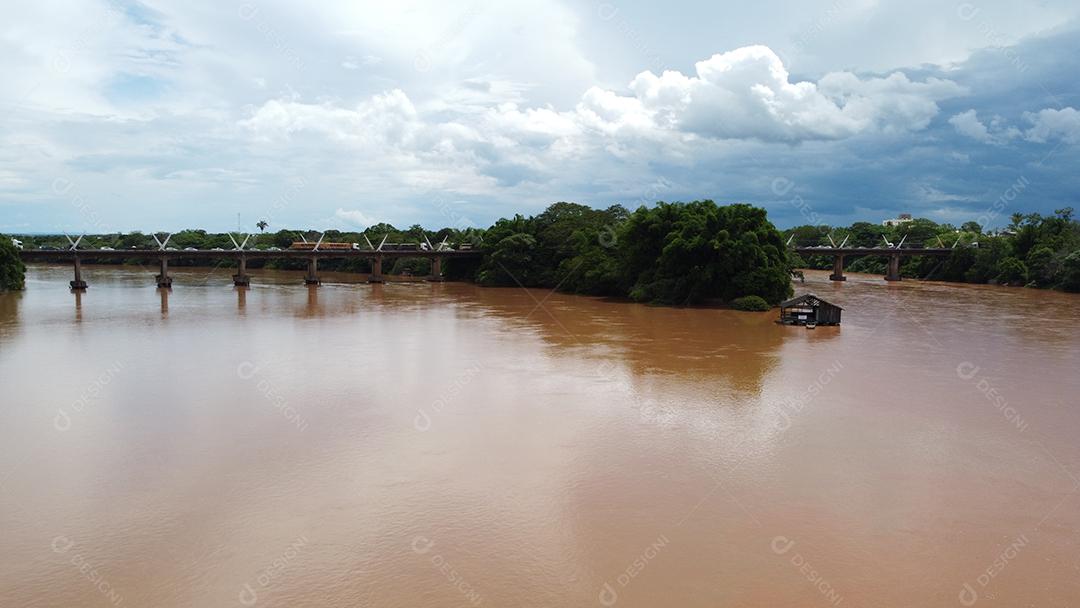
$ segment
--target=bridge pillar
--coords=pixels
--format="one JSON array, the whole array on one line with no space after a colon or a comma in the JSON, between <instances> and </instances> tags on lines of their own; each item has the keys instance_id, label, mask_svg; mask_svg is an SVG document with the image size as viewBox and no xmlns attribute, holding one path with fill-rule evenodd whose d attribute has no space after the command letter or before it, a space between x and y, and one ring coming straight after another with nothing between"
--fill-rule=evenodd
<instances>
[{"instance_id":1,"label":"bridge pillar","mask_svg":"<svg viewBox=\"0 0 1080 608\"><path fill-rule=\"evenodd\" d=\"M846 281L846 277L843 274L843 269L844 255L835 255L833 261L833 271L829 278L834 281Z\"/></svg>"},{"instance_id":2,"label":"bridge pillar","mask_svg":"<svg viewBox=\"0 0 1080 608\"><path fill-rule=\"evenodd\" d=\"M238 267L237 274L233 275L234 286L241 287L245 287L250 285L250 278L246 272L246 256L242 255L238 259Z\"/></svg>"},{"instance_id":3,"label":"bridge pillar","mask_svg":"<svg viewBox=\"0 0 1080 608\"><path fill-rule=\"evenodd\" d=\"M382 264L383 260L382 256L377 256L372 259L372 270L367 281L370 283L383 283L384 281Z\"/></svg>"},{"instance_id":4,"label":"bridge pillar","mask_svg":"<svg viewBox=\"0 0 1080 608\"><path fill-rule=\"evenodd\" d=\"M442 274L442 258L438 256L431 258L431 271L426 280L436 282L440 282L444 280Z\"/></svg>"},{"instance_id":5,"label":"bridge pillar","mask_svg":"<svg viewBox=\"0 0 1080 608\"><path fill-rule=\"evenodd\" d=\"M172 284L172 279L168 274L168 257L162 256L160 260L160 273L156 278L158 288L171 288Z\"/></svg>"},{"instance_id":6,"label":"bridge pillar","mask_svg":"<svg viewBox=\"0 0 1080 608\"><path fill-rule=\"evenodd\" d=\"M305 277L305 284L310 285L320 285L321 282L317 275L317 257L314 256L308 259L308 266L307 273Z\"/></svg>"},{"instance_id":7,"label":"bridge pillar","mask_svg":"<svg viewBox=\"0 0 1080 608\"><path fill-rule=\"evenodd\" d=\"M899 254L891 254L889 260L887 273L885 277L885 281L900 281L901 277L899 268L901 259Z\"/></svg>"},{"instance_id":8,"label":"bridge pillar","mask_svg":"<svg viewBox=\"0 0 1080 608\"><path fill-rule=\"evenodd\" d=\"M75 254L74 259L74 280L69 283L71 289L78 291L86 290L88 286L86 282L82 279L81 272L81 260L79 256Z\"/></svg>"}]
</instances>

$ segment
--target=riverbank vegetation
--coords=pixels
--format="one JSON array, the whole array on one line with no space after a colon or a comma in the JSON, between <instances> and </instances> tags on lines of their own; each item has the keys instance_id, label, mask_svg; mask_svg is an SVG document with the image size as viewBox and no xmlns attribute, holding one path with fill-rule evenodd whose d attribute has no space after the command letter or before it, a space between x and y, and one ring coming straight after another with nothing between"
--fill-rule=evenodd
<instances>
[{"instance_id":1,"label":"riverbank vegetation","mask_svg":"<svg viewBox=\"0 0 1080 608\"><path fill-rule=\"evenodd\" d=\"M919 256L902 259L901 274L907 277L966 282L1008 284L1080 292L1080 227L1071 208L1059 210L1053 216L1015 214L1007 228L990 233L973 221L957 227L920 218L891 228L861 221L845 227L800 226L780 232L768 221L765 210L744 204L719 205L709 200L686 203L660 203L631 211L619 205L600 210L570 202L557 202L535 216L503 218L487 229L469 226L431 230L415 225L403 230L382 222L363 231L326 231L324 241L379 245L385 236L388 243L448 242L455 247L483 247L484 257L448 260L442 270L448 279L477 281L481 285L537 287L581 294L630 298L642 302L679 305L719 302L733 304L740 298L753 295L772 305L791 295L790 268L832 268L829 254L800 257L785 246L790 237L792 245L809 246L846 242L852 247L879 247L904 240L905 246L956 247L948 258ZM120 263L109 257L109 249L158 249L151 235L135 232L86 236L79 247L98 252L87 263ZM177 249L234 249L229 234L186 229L173 235L168 246ZM246 246L256 249L286 248L300 238L298 230L262 231L269 226L262 222ZM383 272L393 275L426 276L431 264L419 250L416 258L401 258ZM882 256L848 256L846 271L884 274L887 259ZM361 258L320 261L321 270L370 273L370 261ZM6 280L21 287L21 265L8 238L3 238ZM22 237L26 247L68 249L64 235ZM248 268L304 269L304 260L248 260ZM171 265L231 266L230 260L194 260L177 257Z\"/></svg>"},{"instance_id":2,"label":"riverbank vegetation","mask_svg":"<svg viewBox=\"0 0 1080 608\"><path fill-rule=\"evenodd\" d=\"M631 212L618 205L601 210L574 203L558 202L536 216L504 218L485 230L469 227L429 231L417 225L403 231L388 224L377 224L362 232L326 231L324 241L379 245L385 236L390 243L447 242L457 247L466 244L486 250L482 258L448 260L443 269L447 279L474 280L482 285L536 287L590 295L626 297L643 302L680 305L730 301L742 296L757 296L770 303L777 303L791 293L788 259L780 233L768 220L764 210L743 204L721 206L707 200L688 203L660 203ZM86 236L79 247L97 252L88 262L110 263L109 249L158 249L153 236L137 233ZM200 230L185 230L174 234L167 245L177 249L234 249L229 234L215 234ZM295 230L255 234L248 245L257 249L286 248L300 237ZM422 276L429 272L429 263L418 250L416 259L398 259L388 273ZM320 261L320 270L370 272L369 261L362 258ZM305 260L248 260L248 268L304 269ZM61 236L27 237L27 247L66 249L66 239ZM228 260L191 260L178 257L171 265L229 265Z\"/></svg>"},{"instance_id":3,"label":"riverbank vegetation","mask_svg":"<svg viewBox=\"0 0 1080 608\"><path fill-rule=\"evenodd\" d=\"M25 267L18 254L18 250L13 243L11 237L0 234L0 292L22 290L25 286Z\"/></svg>"},{"instance_id":4,"label":"riverbank vegetation","mask_svg":"<svg viewBox=\"0 0 1080 608\"><path fill-rule=\"evenodd\" d=\"M916 244L932 247L956 247L948 258L918 256L902 259L901 275L907 277L970 283L993 283L1080 292L1080 222L1073 218L1073 208L1065 208L1048 217L1038 214L1012 214L1010 224L1000 231L988 232L975 222L967 222L958 227L921 218L893 227L860 222L844 227L802 225L784 231L784 239L794 236L793 243L802 246L830 245L829 237L838 244L846 238L848 247L882 247L886 238L894 244L905 238L905 246ZM884 273L887 259L879 256L849 256L844 269L851 272ZM804 259L792 253L792 263L797 267L824 269L832 268L832 256L811 254Z\"/></svg>"},{"instance_id":5,"label":"riverbank vegetation","mask_svg":"<svg viewBox=\"0 0 1080 608\"><path fill-rule=\"evenodd\" d=\"M618 205L601 211L574 203L556 203L537 216L502 219L486 232L484 240L489 252L478 271L477 280L486 285L540 287L581 294L628 297L637 301L664 304L695 304L707 302L729 302L741 296L756 295L773 304L790 295L790 270L783 240L762 209L742 204L720 206L709 200L686 203L659 203L630 212Z\"/></svg>"}]
</instances>

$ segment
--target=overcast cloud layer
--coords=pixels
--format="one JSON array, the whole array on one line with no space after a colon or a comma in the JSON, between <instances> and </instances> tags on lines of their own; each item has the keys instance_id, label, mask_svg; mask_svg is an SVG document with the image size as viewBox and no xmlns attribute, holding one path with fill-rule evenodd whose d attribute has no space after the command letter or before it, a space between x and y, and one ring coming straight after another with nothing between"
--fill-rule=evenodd
<instances>
[{"instance_id":1,"label":"overcast cloud layer","mask_svg":"<svg viewBox=\"0 0 1080 608\"><path fill-rule=\"evenodd\" d=\"M293 2L39 2L4 6L0 37L4 77L0 83L0 231L230 229L268 219L273 227L363 227L372 223L486 226L499 216L536 212L555 200L571 200L597 206L702 198L763 204L778 225L878 221L904 211L955 224L971 218L1002 226L1011 212L1043 212L1076 205L1080 182L1080 6L1070 0L1039 3L836 0L832 2L665 3L662 11L648 4L551 2L325 2L316 7Z\"/></svg>"}]
</instances>

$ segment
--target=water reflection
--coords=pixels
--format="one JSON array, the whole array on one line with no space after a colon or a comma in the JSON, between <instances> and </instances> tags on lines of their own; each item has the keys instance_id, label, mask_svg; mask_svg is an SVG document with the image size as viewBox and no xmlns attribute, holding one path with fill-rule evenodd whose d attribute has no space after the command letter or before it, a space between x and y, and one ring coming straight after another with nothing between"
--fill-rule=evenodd
<instances>
[{"instance_id":1,"label":"water reflection","mask_svg":"<svg viewBox=\"0 0 1080 608\"><path fill-rule=\"evenodd\" d=\"M237 294L237 308L238 312L241 317L246 316L247 296L248 287L244 286L233 286Z\"/></svg>"},{"instance_id":2,"label":"water reflection","mask_svg":"<svg viewBox=\"0 0 1080 608\"><path fill-rule=\"evenodd\" d=\"M303 312L303 316L307 318L317 317L322 315L322 310L319 304L319 299L320 285L306 285L307 292L306 301L306 306Z\"/></svg>"},{"instance_id":3,"label":"water reflection","mask_svg":"<svg viewBox=\"0 0 1080 608\"><path fill-rule=\"evenodd\" d=\"M169 297L171 293L171 288L161 288L157 288L160 299L160 306L161 316L163 319L168 317L169 309Z\"/></svg>"},{"instance_id":4,"label":"water reflection","mask_svg":"<svg viewBox=\"0 0 1080 608\"><path fill-rule=\"evenodd\" d=\"M671 374L693 380L723 379L733 389L752 394L760 392L763 378L775 367L778 350L785 340L803 330L776 325L774 313L747 313L721 309L651 307L630 303L536 291L479 289L471 293L485 313L504 320L521 331L536 332L556 353L588 356L600 370L615 365L626 366L633 377ZM816 341L827 342L840 334L836 331L823 331L813 337ZM459 286L447 286L450 293L457 291Z\"/></svg>"},{"instance_id":5,"label":"water reflection","mask_svg":"<svg viewBox=\"0 0 1080 608\"><path fill-rule=\"evenodd\" d=\"M19 326L19 307L23 294L19 292L0 292L0 332L14 332L18 330Z\"/></svg>"}]
</instances>

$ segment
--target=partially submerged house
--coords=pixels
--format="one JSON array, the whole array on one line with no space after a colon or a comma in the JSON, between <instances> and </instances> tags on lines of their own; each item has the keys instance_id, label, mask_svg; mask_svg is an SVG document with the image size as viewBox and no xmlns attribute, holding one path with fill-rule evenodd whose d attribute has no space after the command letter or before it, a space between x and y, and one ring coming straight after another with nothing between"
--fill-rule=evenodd
<instances>
[{"instance_id":1,"label":"partially submerged house","mask_svg":"<svg viewBox=\"0 0 1080 608\"><path fill-rule=\"evenodd\" d=\"M779 322L783 324L796 325L816 324L821 325L840 325L842 308L827 302L813 294L807 293L780 303L780 317Z\"/></svg>"}]
</instances>

